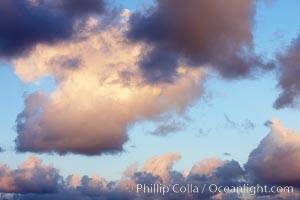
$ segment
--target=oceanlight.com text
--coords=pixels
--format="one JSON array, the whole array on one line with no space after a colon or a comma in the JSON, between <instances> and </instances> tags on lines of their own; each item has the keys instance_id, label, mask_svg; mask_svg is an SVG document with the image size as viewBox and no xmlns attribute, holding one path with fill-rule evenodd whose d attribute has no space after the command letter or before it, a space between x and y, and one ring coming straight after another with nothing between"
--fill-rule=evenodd
<instances>
[{"instance_id":1,"label":"oceanlight.com text","mask_svg":"<svg viewBox=\"0 0 300 200\"><path fill-rule=\"evenodd\" d=\"M254 195L259 194L275 194L283 192L286 193L293 193L294 191L293 186L279 186L261 185L257 184L255 185L243 184L236 186L227 186L229 185L224 186L216 184L211 183L209 184L201 184L203 185L195 184L188 184L184 185L180 184L167 185L159 184L149 184L151 185L143 184L137 184L135 189L136 193L158 194L165 195L169 193L179 193L177 194L190 193L199 194L210 193L214 194L219 193L223 193L230 194L230 193Z\"/></svg>"}]
</instances>

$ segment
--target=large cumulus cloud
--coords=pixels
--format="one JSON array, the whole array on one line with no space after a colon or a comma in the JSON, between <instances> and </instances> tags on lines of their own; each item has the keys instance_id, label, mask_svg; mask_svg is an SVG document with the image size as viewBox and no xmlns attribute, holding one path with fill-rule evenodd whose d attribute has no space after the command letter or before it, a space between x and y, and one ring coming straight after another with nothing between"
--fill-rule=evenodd
<instances>
[{"instance_id":1,"label":"large cumulus cloud","mask_svg":"<svg viewBox=\"0 0 300 200\"><path fill-rule=\"evenodd\" d=\"M268 122L267 125L271 127L271 131L261 142L257 148L252 151L249 157L248 161L245 166L250 175L252 179L257 182L261 182L271 184L287 185L291 185L300 186L300 134L293 130L288 130L283 126L279 120L276 119L271 122Z\"/></svg>"},{"instance_id":2,"label":"large cumulus cloud","mask_svg":"<svg viewBox=\"0 0 300 200\"><path fill-rule=\"evenodd\" d=\"M83 39L62 42L55 45L40 44L25 58L18 58L13 61L17 75L24 81L35 82L46 76L53 76L56 81L56 89L53 93L37 92L28 96L25 101L25 108L17 117L17 128L18 136L16 140L17 150L23 152L27 151L36 152L57 152L61 154L70 153L93 154L110 153L122 151L122 146L128 140L127 129L132 123L141 120L150 120L159 118L163 113L181 113L198 99L202 92L202 83L204 73L202 69L191 69L184 66L178 68L178 76L175 84L165 83L147 85L137 65L137 59L142 50L141 45L131 45L123 35L126 28L126 20L123 20L125 24L108 26L105 31L98 28L101 23L97 18L89 18L78 36Z\"/></svg>"},{"instance_id":3,"label":"large cumulus cloud","mask_svg":"<svg viewBox=\"0 0 300 200\"><path fill-rule=\"evenodd\" d=\"M128 32L128 36L132 41L146 43L146 52L141 53L141 59L139 63L145 75L150 82L163 81L170 82L177 74L176 68L183 62L196 66L209 65L218 71L223 77L232 78L247 76L254 68L264 66L260 57L253 52L253 42L252 29L254 24L255 6L255 1L249 0L242 1L236 0L225 1L211 0L192 0L187 2L184 0L157 0L155 6L133 13L130 18L130 27Z\"/></svg>"},{"instance_id":4,"label":"large cumulus cloud","mask_svg":"<svg viewBox=\"0 0 300 200\"><path fill-rule=\"evenodd\" d=\"M0 5L0 57L8 57L17 56L25 53L38 43L53 43L61 40L70 38L76 30L77 19L83 20L88 14L101 14L105 12L105 4L104 0L91 0L87 1L81 0L33 0L26 0L22 1L16 0L1 0Z\"/></svg>"}]
</instances>

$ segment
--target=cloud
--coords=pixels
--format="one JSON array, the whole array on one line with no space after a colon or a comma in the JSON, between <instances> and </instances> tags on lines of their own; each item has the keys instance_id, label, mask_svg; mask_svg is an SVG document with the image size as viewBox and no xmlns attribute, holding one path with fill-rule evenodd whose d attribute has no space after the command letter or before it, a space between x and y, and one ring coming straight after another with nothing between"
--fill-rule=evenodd
<instances>
[{"instance_id":1,"label":"cloud","mask_svg":"<svg viewBox=\"0 0 300 200\"><path fill-rule=\"evenodd\" d=\"M150 134L157 136L166 136L173 133L178 132L184 129L185 125L183 122L172 120L174 121L168 122L163 122L163 123L158 125Z\"/></svg>"},{"instance_id":2,"label":"cloud","mask_svg":"<svg viewBox=\"0 0 300 200\"><path fill-rule=\"evenodd\" d=\"M266 123L271 127L271 131L251 153L247 162L245 165L246 170L250 173L250 175L255 181L270 184L286 185L290 185L299 186L300 180L299 170L300 168L300 134L292 130L288 130L283 126L279 120L275 119L273 121Z\"/></svg>"},{"instance_id":3,"label":"cloud","mask_svg":"<svg viewBox=\"0 0 300 200\"><path fill-rule=\"evenodd\" d=\"M42 160L35 157L29 157L27 161L21 165L15 170L11 170L8 166L4 164L0 164L0 192L17 193L48 193L55 192L58 190L60 182L62 178L59 174L57 169L53 168L52 166L48 166L42 165Z\"/></svg>"},{"instance_id":4,"label":"cloud","mask_svg":"<svg viewBox=\"0 0 300 200\"><path fill-rule=\"evenodd\" d=\"M225 151L223 155L226 156L231 156L231 153L226 152Z\"/></svg>"},{"instance_id":5,"label":"cloud","mask_svg":"<svg viewBox=\"0 0 300 200\"><path fill-rule=\"evenodd\" d=\"M165 186L171 186L175 184L178 184L182 186L193 185L202 188L203 184L211 183L223 185L238 185L240 179L243 175L243 170L236 161L222 161L217 158L213 158L200 161L193 166L191 170L180 172L173 169L174 162L180 160L181 156L179 153L167 153L162 155L149 158L141 170L139 171L136 163L128 168L126 171L127 177L126 181L122 184L123 188L135 188L137 184L143 184L150 185L155 183ZM149 193L140 192L141 197L147 199L186 199L190 200L203 199L214 199L218 193L214 193L206 190L204 192L200 192L196 194L188 193L175 193L171 191L163 196L158 193L149 194ZM124 187L127 183L128 187ZM134 189L131 191L136 192Z\"/></svg>"},{"instance_id":6,"label":"cloud","mask_svg":"<svg viewBox=\"0 0 300 200\"><path fill-rule=\"evenodd\" d=\"M218 158L211 158L209 159L203 160L195 164L191 170L190 174L207 175L211 175L216 169L217 168L223 165L225 163Z\"/></svg>"},{"instance_id":7,"label":"cloud","mask_svg":"<svg viewBox=\"0 0 300 200\"><path fill-rule=\"evenodd\" d=\"M80 33L81 40L64 41L54 45L40 44L25 58L17 58L13 61L17 75L25 82L37 82L41 77L52 76L56 79L56 90L50 93L46 93L41 91L28 95L25 100L25 108L18 116L16 121L18 135L16 139L17 151L24 152L56 152L60 154L73 153L90 155L119 152L123 150L123 144L128 140L127 131L128 127L137 121L158 119L162 114L184 113L185 109L195 103L202 94L202 82L204 78L204 70L191 68L184 66L178 68L178 76L175 83L160 83L153 85L148 85L136 64L139 55L143 50L142 46L129 43L124 34L126 27L126 22L109 26L104 29L97 29L102 22L95 18L89 18Z\"/></svg>"},{"instance_id":8,"label":"cloud","mask_svg":"<svg viewBox=\"0 0 300 200\"><path fill-rule=\"evenodd\" d=\"M99 14L99 13L101 14L105 12L105 7L107 3L105 0L91 0L87 1L81 0L64 0L61 2L60 3L63 9L69 12L73 15L81 15L89 13Z\"/></svg>"},{"instance_id":9,"label":"cloud","mask_svg":"<svg viewBox=\"0 0 300 200\"><path fill-rule=\"evenodd\" d=\"M145 52L141 54L141 58L139 64L145 75L150 82L164 81L168 82L173 80L177 75L177 69L180 63L188 63L192 66L210 66L221 74L224 78L238 78L248 76L255 69L272 67L263 64L260 57L253 52L253 38L252 33L254 21L255 9L255 1L249 0L244 1L234 0L223 2L215 0L206 0L202 1L194 0L187 2L183 0L157 0L155 6L150 7L141 11L134 12L130 17L130 24L127 36L132 41L146 44Z\"/></svg>"},{"instance_id":10,"label":"cloud","mask_svg":"<svg viewBox=\"0 0 300 200\"><path fill-rule=\"evenodd\" d=\"M160 176L164 182L168 181L170 174L168 173L172 170L174 163L174 162L178 161L181 157L182 156L178 153L169 153L159 156L155 156L147 160L141 172L145 172L150 173L156 176Z\"/></svg>"},{"instance_id":11,"label":"cloud","mask_svg":"<svg viewBox=\"0 0 300 200\"><path fill-rule=\"evenodd\" d=\"M22 1L16 0L1 0L0 5L0 57L12 57L25 54L37 44L42 43L52 44L58 41L69 39L77 31L78 21L84 21L88 14L103 14L105 11L105 2L102 0L90 0L87 2L83 0L64 0L60 1L56 0L26 0Z\"/></svg>"},{"instance_id":12,"label":"cloud","mask_svg":"<svg viewBox=\"0 0 300 200\"><path fill-rule=\"evenodd\" d=\"M110 200L136 200L140 199L151 200L159 200L163 199L170 200L185 199L190 200L203 199L214 200L218 199L222 200L231 199L251 199L247 194L242 195L235 193L228 193L228 194L209 191L207 187L203 192L193 193L176 193L171 191L163 195L157 192L149 192L137 191L137 184L145 184L151 187L154 183L172 187L175 184L182 186L192 185L197 186L201 189L204 184L213 184L232 187L232 186L243 187L243 184L252 185L247 169L245 171L235 160L227 161L222 161L217 158L212 158L200 161L193 166L191 170L183 171L175 171L172 165L182 157L179 153L167 153L162 155L152 157L147 160L142 168L139 169L138 164L134 163L125 170L122 178L116 181L109 181L97 175L83 175L73 174L64 179L58 174L58 170L52 166L43 165L41 160L35 157L31 157L16 169L14 171L4 164L0 164L0 200L45 200L56 199L61 200L76 199L97 200L101 199ZM294 194L290 193L268 194L262 196L259 194L251 196L252 200L283 199L297 199L298 193L295 189Z\"/></svg>"},{"instance_id":13,"label":"cloud","mask_svg":"<svg viewBox=\"0 0 300 200\"><path fill-rule=\"evenodd\" d=\"M166 184L174 178L173 163L181 157L179 153L168 153L163 155L150 158L145 164L141 170L138 170L138 165L136 163L129 167L124 173L124 178L116 182L108 181L96 175L88 176L72 175L68 176L64 181L58 173L58 170L51 166L42 165L42 160L32 156L15 170L10 169L9 167L3 164L0 165L0 184L1 182L0 192L5 193L12 193L13 199L80 199L117 199L138 199L139 195L134 191L132 189L139 183L146 183L150 184L157 180L163 180ZM152 199L152 195L143 194L143 196ZM7 197L10 195L1 195Z\"/></svg>"},{"instance_id":14,"label":"cloud","mask_svg":"<svg viewBox=\"0 0 300 200\"><path fill-rule=\"evenodd\" d=\"M5 151L1 146L0 148L0 153Z\"/></svg>"},{"instance_id":15,"label":"cloud","mask_svg":"<svg viewBox=\"0 0 300 200\"><path fill-rule=\"evenodd\" d=\"M224 114L224 117L226 122L226 126L229 128L231 128L237 130L239 132L249 132L247 131L252 130L255 128L255 124L251 121L252 120L246 119L241 122L239 122L233 121L230 117L229 119L228 115Z\"/></svg>"},{"instance_id":16,"label":"cloud","mask_svg":"<svg viewBox=\"0 0 300 200\"><path fill-rule=\"evenodd\" d=\"M285 53L282 53L277 56L279 67L279 79L278 86L281 90L281 92L278 97L274 104L274 107L278 109L286 107L294 107L298 105L298 100L297 102L300 92L300 82L298 78L298 74L300 73L300 36L297 37L299 38L294 39L291 44L288 48Z\"/></svg>"},{"instance_id":17,"label":"cloud","mask_svg":"<svg viewBox=\"0 0 300 200\"><path fill-rule=\"evenodd\" d=\"M81 64L81 60L79 56L67 56L61 55L63 56L59 56L55 57L49 61L50 63L48 64L56 65L67 68L74 68L72 69L79 67Z\"/></svg>"}]
</instances>

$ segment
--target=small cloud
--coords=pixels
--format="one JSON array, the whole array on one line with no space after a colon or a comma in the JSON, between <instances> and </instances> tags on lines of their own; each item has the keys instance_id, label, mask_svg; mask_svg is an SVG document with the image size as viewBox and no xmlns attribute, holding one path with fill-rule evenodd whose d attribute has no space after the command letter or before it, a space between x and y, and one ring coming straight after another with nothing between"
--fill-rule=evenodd
<instances>
[{"instance_id":1,"label":"small cloud","mask_svg":"<svg viewBox=\"0 0 300 200\"><path fill-rule=\"evenodd\" d=\"M237 128L238 124L234 121L229 118L225 113L224 116L224 117L226 121L226 125L229 127L233 128Z\"/></svg>"},{"instance_id":2,"label":"small cloud","mask_svg":"<svg viewBox=\"0 0 300 200\"><path fill-rule=\"evenodd\" d=\"M166 136L173 133L178 132L184 129L185 125L183 122L179 122L174 120L170 123L164 124L160 124L154 131L150 132L151 135L160 136Z\"/></svg>"},{"instance_id":3,"label":"small cloud","mask_svg":"<svg viewBox=\"0 0 300 200\"><path fill-rule=\"evenodd\" d=\"M255 123L248 119L246 119L240 122L235 121L231 119L228 115L224 114L225 121L226 125L226 127L230 128L235 129L239 132L249 132L247 131L254 129L255 127Z\"/></svg>"},{"instance_id":4,"label":"small cloud","mask_svg":"<svg viewBox=\"0 0 300 200\"><path fill-rule=\"evenodd\" d=\"M245 122L242 123L242 127L246 129L247 130L256 128L255 127L255 125L251 120L247 119L243 121Z\"/></svg>"},{"instance_id":5,"label":"small cloud","mask_svg":"<svg viewBox=\"0 0 300 200\"><path fill-rule=\"evenodd\" d=\"M264 125L264 126L268 127L272 126L273 122L269 120L265 122Z\"/></svg>"},{"instance_id":6,"label":"small cloud","mask_svg":"<svg viewBox=\"0 0 300 200\"><path fill-rule=\"evenodd\" d=\"M231 156L231 153L226 152L225 151L224 156Z\"/></svg>"},{"instance_id":7,"label":"small cloud","mask_svg":"<svg viewBox=\"0 0 300 200\"><path fill-rule=\"evenodd\" d=\"M209 135L207 134L211 132L211 129L205 130L204 130L200 128L199 128L198 132L195 134L197 138L198 137Z\"/></svg>"}]
</instances>

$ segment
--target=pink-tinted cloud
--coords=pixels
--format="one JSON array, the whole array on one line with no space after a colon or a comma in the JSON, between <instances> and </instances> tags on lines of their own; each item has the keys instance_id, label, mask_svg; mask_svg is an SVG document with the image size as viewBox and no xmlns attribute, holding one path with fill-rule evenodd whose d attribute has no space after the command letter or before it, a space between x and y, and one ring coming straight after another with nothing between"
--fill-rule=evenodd
<instances>
[{"instance_id":1,"label":"pink-tinted cloud","mask_svg":"<svg viewBox=\"0 0 300 200\"><path fill-rule=\"evenodd\" d=\"M196 163L193 167L190 172L191 174L204 175L210 175L219 167L223 165L225 163L218 158L210 158L210 159L199 161L201 162Z\"/></svg>"},{"instance_id":2,"label":"pink-tinted cloud","mask_svg":"<svg viewBox=\"0 0 300 200\"><path fill-rule=\"evenodd\" d=\"M154 175L154 176L158 176L161 177L164 182L167 182L170 177L170 172L173 168L174 162L178 161L181 157L182 156L178 153L169 153L159 156L155 156L147 160L147 161L141 171L142 172L150 173Z\"/></svg>"},{"instance_id":3,"label":"pink-tinted cloud","mask_svg":"<svg viewBox=\"0 0 300 200\"><path fill-rule=\"evenodd\" d=\"M39 78L47 76L54 76L56 83L56 90L51 93L37 92L28 96L25 101L25 108L17 117L17 128L18 136L16 140L17 150L23 152L29 151L34 152L56 152L60 154L75 153L91 155L95 154L119 152L123 150L123 144L128 140L127 129L130 125L138 121L158 119L163 113L183 113L187 107L192 106L202 93L203 69L194 69L183 66L178 69L178 79L173 83L147 84L137 65L138 56L143 50L143 46L130 44L124 36L126 28L126 11L123 16L124 23L116 25L112 25L103 30L97 29L102 22L95 18L90 18L84 26L78 37L83 39L69 41L50 46L42 44L37 45L35 49L28 57L15 59L14 63L17 74L23 81L38 82Z\"/></svg>"},{"instance_id":4,"label":"pink-tinted cloud","mask_svg":"<svg viewBox=\"0 0 300 200\"><path fill-rule=\"evenodd\" d=\"M192 200L201 199L216 200L249 199L249 196L235 193L228 194L224 193L212 192L206 189L202 192L196 193L175 193L171 191L163 195L161 193L141 192L137 192L136 188L138 184L144 184L148 186L155 184L161 184L161 186L170 186L177 184L185 186L189 184L202 188L204 184L214 184L222 186L239 186L243 187L243 184L250 186L254 184L252 179L249 179L249 173L257 177L260 173L257 171L247 171L250 169L243 170L239 164L235 161L222 161L216 158L213 158L200 161L193 166L192 169L186 172L176 171L173 167L175 161L179 161L181 155L178 153L168 153L151 157L145 163L143 167L139 168L137 162L130 166L125 170L124 175L120 180L114 181L109 181L97 175L85 176L73 174L64 179L58 174L58 170L52 166L48 165L43 165L41 160L35 157L29 157L27 161L14 170L3 164L0 165L0 200L8 199L21 200L45 200L54 199L63 200L75 199L98 200L102 199L109 200L136 200L140 199L151 200L159 200L163 199L170 200L177 200L181 199ZM298 198L298 193L296 187L293 193L265 194L261 197L261 193L250 197L255 200L283 199L294 200ZM96 172L100 174L105 172ZM292 172L297 174L297 171ZM279 183L284 184L284 182Z\"/></svg>"},{"instance_id":5,"label":"pink-tinted cloud","mask_svg":"<svg viewBox=\"0 0 300 200\"><path fill-rule=\"evenodd\" d=\"M18 167L18 169L12 170L5 164L0 164L0 192L17 193L51 193L57 191L61 182L62 178L59 174L58 170L49 165L50 166L43 165L41 160L35 157L29 157L28 160Z\"/></svg>"},{"instance_id":6,"label":"pink-tinted cloud","mask_svg":"<svg viewBox=\"0 0 300 200\"><path fill-rule=\"evenodd\" d=\"M279 120L275 119L271 122L268 122L267 125L271 128L271 132L263 139L256 149L253 150L250 155L248 161L245 166L247 171L251 174L251 177L255 179L255 181L273 184L295 185L299 186L300 180L300 134L293 130L289 130L284 127Z\"/></svg>"}]
</instances>

